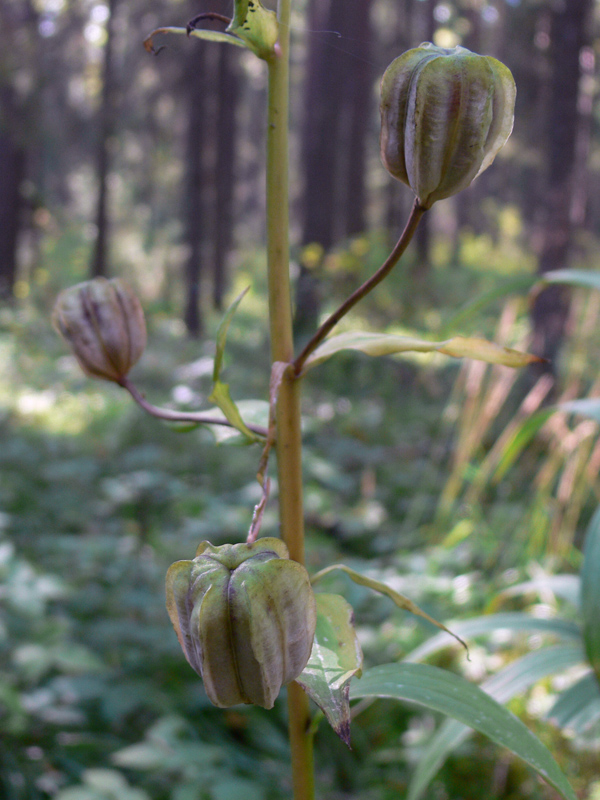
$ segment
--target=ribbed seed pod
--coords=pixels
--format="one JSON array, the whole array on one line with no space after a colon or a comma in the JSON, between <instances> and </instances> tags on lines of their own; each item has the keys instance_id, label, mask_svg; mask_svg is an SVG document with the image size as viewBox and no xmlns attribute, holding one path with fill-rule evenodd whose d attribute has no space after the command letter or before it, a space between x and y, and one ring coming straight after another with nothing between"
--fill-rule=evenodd
<instances>
[{"instance_id":1,"label":"ribbed seed pod","mask_svg":"<svg viewBox=\"0 0 600 800\"><path fill-rule=\"evenodd\" d=\"M436 201L450 196L467 187L473 179L489 166L510 135L513 126L516 89L512 75L506 66L492 57L477 55L462 47L447 49L425 43L394 60L384 74L381 89L381 154L385 167L394 177L410 186L415 193L421 206L428 209Z\"/></svg>"},{"instance_id":2,"label":"ribbed seed pod","mask_svg":"<svg viewBox=\"0 0 600 800\"><path fill-rule=\"evenodd\" d=\"M302 565L290 560L285 544L277 538L262 538L251 544L224 545L216 547L207 542L201 543L193 560L176 562L168 570L166 581L167 609L187 661L203 679L206 692L213 705L227 707L242 703L272 708L282 686L295 679L305 667L311 652L316 624L316 606L308 574Z\"/></svg>"},{"instance_id":3,"label":"ribbed seed pod","mask_svg":"<svg viewBox=\"0 0 600 800\"><path fill-rule=\"evenodd\" d=\"M143 311L138 298L127 284L119 279L106 280L102 277L74 286L60 293L55 304L52 318L53 324L70 345L83 371L92 377L118 382L124 378L143 353L146 343L146 329Z\"/></svg>"}]
</instances>

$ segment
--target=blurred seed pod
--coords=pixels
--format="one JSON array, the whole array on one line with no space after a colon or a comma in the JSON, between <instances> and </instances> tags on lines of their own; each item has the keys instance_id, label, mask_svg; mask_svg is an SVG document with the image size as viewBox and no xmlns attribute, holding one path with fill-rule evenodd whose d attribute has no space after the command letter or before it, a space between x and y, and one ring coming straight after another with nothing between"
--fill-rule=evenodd
<instances>
[{"instance_id":1,"label":"blurred seed pod","mask_svg":"<svg viewBox=\"0 0 600 800\"><path fill-rule=\"evenodd\" d=\"M262 538L253 543L215 546L203 541L193 560L176 562L168 570L166 581L167 609L187 661L203 679L206 692L213 705L227 707L242 703L272 708L282 686L297 678L306 665L311 652L316 624L316 605L308 574L302 565L290 560L285 544L277 538Z\"/></svg>"},{"instance_id":2,"label":"blurred seed pod","mask_svg":"<svg viewBox=\"0 0 600 800\"><path fill-rule=\"evenodd\" d=\"M481 56L461 47L447 49L424 43L396 58L384 73L381 89L381 152L383 163L391 175L412 187L422 208L430 208L435 201L451 196L465 188L492 163L496 155L508 139L513 127L516 87L510 70L498 60L488 56Z\"/></svg>"},{"instance_id":3,"label":"blurred seed pod","mask_svg":"<svg viewBox=\"0 0 600 800\"><path fill-rule=\"evenodd\" d=\"M122 381L132 367L140 358L146 346L146 327L143 311L139 300L130 287L120 279L107 280L103 278L98 278L74 286L61 292L57 298L52 317L53 324L70 346L84 372L91 377L118 382Z\"/></svg>"}]
</instances>

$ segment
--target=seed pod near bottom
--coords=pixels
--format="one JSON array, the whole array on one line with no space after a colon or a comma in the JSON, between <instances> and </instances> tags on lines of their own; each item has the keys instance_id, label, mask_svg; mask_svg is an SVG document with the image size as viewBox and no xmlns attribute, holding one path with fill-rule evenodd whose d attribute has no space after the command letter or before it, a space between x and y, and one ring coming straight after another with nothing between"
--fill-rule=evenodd
<instances>
[{"instance_id":1,"label":"seed pod near bottom","mask_svg":"<svg viewBox=\"0 0 600 800\"><path fill-rule=\"evenodd\" d=\"M167 609L185 656L196 672L202 676L208 697L215 706L227 707L242 703L272 708L282 686L297 678L306 665L311 652L316 624L316 607L309 577L303 566L290 559L285 543L275 538L263 538L251 544L222 545L218 548L205 541L200 545L193 560L176 562L168 570L166 581Z\"/></svg>"}]
</instances>

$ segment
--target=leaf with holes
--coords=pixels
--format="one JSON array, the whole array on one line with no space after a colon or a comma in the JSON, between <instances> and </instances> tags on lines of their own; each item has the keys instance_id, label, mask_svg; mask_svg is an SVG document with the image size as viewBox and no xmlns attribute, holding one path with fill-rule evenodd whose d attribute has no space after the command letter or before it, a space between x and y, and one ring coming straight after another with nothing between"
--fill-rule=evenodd
<instances>
[{"instance_id":1,"label":"leaf with holes","mask_svg":"<svg viewBox=\"0 0 600 800\"><path fill-rule=\"evenodd\" d=\"M279 32L279 28L276 13L264 7L259 0L235 0L233 20L228 27L227 31L237 36L244 41L248 48L262 59L270 59L274 54Z\"/></svg>"},{"instance_id":2,"label":"leaf with holes","mask_svg":"<svg viewBox=\"0 0 600 800\"><path fill-rule=\"evenodd\" d=\"M362 653L353 624L353 609L342 596L331 594L316 594L317 612L317 624L313 647L307 666L296 680L311 698L322 710L331 726L345 743L350 747L350 725L349 686L351 679L361 673L362 663Z\"/></svg>"}]
</instances>

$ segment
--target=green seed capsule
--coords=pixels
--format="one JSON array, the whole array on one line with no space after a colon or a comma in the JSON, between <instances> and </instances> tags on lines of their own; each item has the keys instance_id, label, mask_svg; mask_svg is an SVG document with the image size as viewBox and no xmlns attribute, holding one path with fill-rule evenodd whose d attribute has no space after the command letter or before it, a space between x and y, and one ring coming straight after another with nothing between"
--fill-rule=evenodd
<instances>
[{"instance_id":1,"label":"green seed capsule","mask_svg":"<svg viewBox=\"0 0 600 800\"><path fill-rule=\"evenodd\" d=\"M60 293L55 304L52 320L57 329L70 345L83 371L92 377L118 382L124 378L143 353L146 343L146 328L142 307L137 297L128 285L119 279L106 280L102 277L74 286Z\"/></svg>"},{"instance_id":2,"label":"green seed capsule","mask_svg":"<svg viewBox=\"0 0 600 800\"><path fill-rule=\"evenodd\" d=\"M207 542L201 543L193 560L176 562L168 570L166 581L167 609L185 656L190 664L203 679L206 693L213 704L222 708L244 703L272 708L282 686L295 679L305 667L311 652L316 624L316 606L308 575L304 567L290 559L284 543L276 538L262 538L251 544L224 545L216 547Z\"/></svg>"},{"instance_id":3,"label":"green seed capsule","mask_svg":"<svg viewBox=\"0 0 600 800\"><path fill-rule=\"evenodd\" d=\"M492 57L477 55L462 47L447 49L425 43L394 60L384 74L381 89L381 153L383 162L390 174L413 189L422 208L430 208L435 201L451 196L465 188L490 165L510 135L513 126L516 89L512 75L506 66Z\"/></svg>"}]
</instances>

